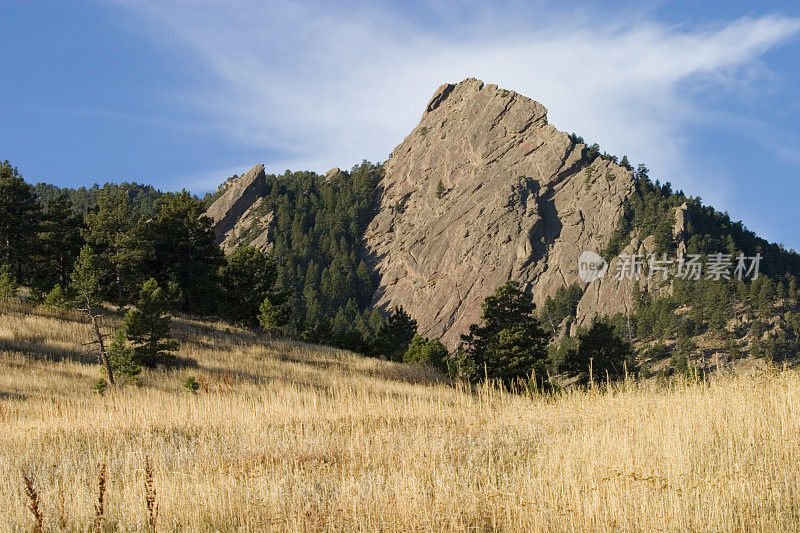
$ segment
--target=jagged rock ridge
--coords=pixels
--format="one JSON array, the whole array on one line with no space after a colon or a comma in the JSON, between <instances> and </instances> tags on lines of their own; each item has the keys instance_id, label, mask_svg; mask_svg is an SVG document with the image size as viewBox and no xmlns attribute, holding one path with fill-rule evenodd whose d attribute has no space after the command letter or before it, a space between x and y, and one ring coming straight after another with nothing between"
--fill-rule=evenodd
<instances>
[{"instance_id":1,"label":"jagged rock ridge","mask_svg":"<svg viewBox=\"0 0 800 533\"><path fill-rule=\"evenodd\" d=\"M217 243L221 245L225 252L229 253L242 243L242 239L247 235L258 234L248 243L263 250L268 250L271 244L270 225L272 214L257 216L258 209L266 193L267 183L263 164L257 164L241 177L232 180L223 185L224 192L207 210L205 214L215 223L213 227Z\"/></svg>"},{"instance_id":2,"label":"jagged rock ridge","mask_svg":"<svg viewBox=\"0 0 800 533\"><path fill-rule=\"evenodd\" d=\"M393 152L385 167L377 213L363 236L369 259L380 282L373 304L387 309L400 304L418 321L420 333L441 338L451 348L457 345L460 335L480 319L482 300L508 279L520 280L539 306L560 287L578 283L585 292L578 306L578 324L595 315L631 311L633 281L613 279L616 264L612 263L605 278L586 284L578 278L578 258L583 250L604 251L624 211L624 203L635 187L632 173L624 167L599 157L591 161L584 157L584 147L548 123L546 108L527 97L469 78L457 84L445 84L438 89L426 107L419 124ZM273 242L272 215L261 205L268 186L263 165L256 165L242 177L229 181L206 214L212 218L217 239L227 253L246 243L268 251ZM654 247L652 236L641 242L635 235L623 253L649 253ZM675 231L680 234L687 220L680 208L676 214ZM334 167L324 175L327 182L346 173Z\"/></svg>"},{"instance_id":3,"label":"jagged rock ridge","mask_svg":"<svg viewBox=\"0 0 800 533\"><path fill-rule=\"evenodd\" d=\"M531 292L538 306L561 286L579 282L577 260L582 250L603 251L623 212L623 202L633 189L633 174L621 165L598 158L592 162L583 157L583 147L548 123L544 106L522 95L469 78L459 83L440 86L427 106L419 124L394 151L386 165L380 209L364 236L381 283L374 303L386 307L401 305L418 320L421 334L440 337L452 347L471 324L479 321L483 299L509 278L519 280ZM588 285L579 306L579 322L595 314L610 314L630 308L630 285L608 277ZM640 247L635 240L628 248Z\"/></svg>"}]
</instances>

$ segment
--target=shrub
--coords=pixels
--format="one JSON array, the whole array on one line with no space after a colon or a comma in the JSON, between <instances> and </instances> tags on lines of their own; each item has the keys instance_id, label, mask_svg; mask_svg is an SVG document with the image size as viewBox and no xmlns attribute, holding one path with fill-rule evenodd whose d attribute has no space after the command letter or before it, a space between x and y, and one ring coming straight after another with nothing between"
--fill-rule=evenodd
<instances>
[{"instance_id":1,"label":"shrub","mask_svg":"<svg viewBox=\"0 0 800 533\"><path fill-rule=\"evenodd\" d=\"M200 384L199 384L194 376L188 376L183 382L183 387L187 389L190 393L196 394L197 390L200 388Z\"/></svg>"},{"instance_id":2,"label":"shrub","mask_svg":"<svg viewBox=\"0 0 800 533\"><path fill-rule=\"evenodd\" d=\"M420 365L428 365L443 371L447 371L447 359L448 353L447 348L443 345L439 339L428 339L417 334L413 338L411 342L403 356L403 362Z\"/></svg>"},{"instance_id":3,"label":"shrub","mask_svg":"<svg viewBox=\"0 0 800 533\"><path fill-rule=\"evenodd\" d=\"M141 367L134 362L134 352L127 344L125 329L117 330L108 352L109 362L116 377L121 375L131 380L136 381L137 377L141 372Z\"/></svg>"},{"instance_id":4,"label":"shrub","mask_svg":"<svg viewBox=\"0 0 800 533\"><path fill-rule=\"evenodd\" d=\"M59 284L56 284L44 299L44 305L51 307L63 309L69 308L72 304L71 300Z\"/></svg>"},{"instance_id":5,"label":"shrub","mask_svg":"<svg viewBox=\"0 0 800 533\"><path fill-rule=\"evenodd\" d=\"M101 378L94 382L92 389L98 394L103 395L107 389L107 383L105 379Z\"/></svg>"},{"instance_id":6,"label":"shrub","mask_svg":"<svg viewBox=\"0 0 800 533\"><path fill-rule=\"evenodd\" d=\"M449 378L454 381L472 381L476 375L476 369L474 359L471 358L461 346L448 357L446 362L447 366L447 373Z\"/></svg>"},{"instance_id":7,"label":"shrub","mask_svg":"<svg viewBox=\"0 0 800 533\"><path fill-rule=\"evenodd\" d=\"M170 327L171 317L167 314L170 304L163 291L155 280L151 278L143 284L137 305L126 314L123 323L124 334L131 346L132 352L132 360L135 364L149 367L153 367L159 364L168 364L174 362L174 352L177 348L178 342L170 336Z\"/></svg>"},{"instance_id":8,"label":"shrub","mask_svg":"<svg viewBox=\"0 0 800 533\"><path fill-rule=\"evenodd\" d=\"M18 284L10 266L4 263L0 269L0 301L5 301L13 299L17 297Z\"/></svg>"},{"instance_id":9,"label":"shrub","mask_svg":"<svg viewBox=\"0 0 800 533\"><path fill-rule=\"evenodd\" d=\"M444 185L441 180L438 183L436 191L436 195L437 199L441 199L449 192L448 190Z\"/></svg>"},{"instance_id":10,"label":"shrub","mask_svg":"<svg viewBox=\"0 0 800 533\"><path fill-rule=\"evenodd\" d=\"M588 330L581 332L578 336L577 348L567 351L562 367L568 374L578 377L581 383L588 383L591 378L595 381L616 380L625 376L626 371L630 372L635 370L632 346L617 333L606 320L596 319Z\"/></svg>"}]
</instances>

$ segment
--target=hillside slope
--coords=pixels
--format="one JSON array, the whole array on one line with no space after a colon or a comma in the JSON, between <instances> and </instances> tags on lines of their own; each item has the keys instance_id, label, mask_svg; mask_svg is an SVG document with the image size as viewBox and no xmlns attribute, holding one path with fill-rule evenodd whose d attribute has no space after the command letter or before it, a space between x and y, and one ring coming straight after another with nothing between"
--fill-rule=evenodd
<instances>
[{"instance_id":1,"label":"hillside slope","mask_svg":"<svg viewBox=\"0 0 800 533\"><path fill-rule=\"evenodd\" d=\"M800 527L795 495L800 489L800 376L792 371L723 378L710 383L659 389L628 383L611 393L600 390L566 392L555 397L516 395L486 387L471 391L435 382L435 375L419 369L307 345L272 342L222 324L176 319L174 333L183 341L179 356L196 360L197 366L167 371L144 371L141 386L129 385L98 395L90 387L102 371L85 351L92 332L77 314L19 306L0 309L0 522L13 531L34 527L22 475L31 478L45 529L88 529L97 521L98 479L104 467L106 479L101 527L148 531L151 516L157 530L319 530L332 531L490 530L563 531L586 530L752 530L791 531ZM191 374L202 385L195 395L180 385ZM159 511L148 513L147 490Z\"/></svg>"},{"instance_id":2,"label":"hillside slope","mask_svg":"<svg viewBox=\"0 0 800 533\"><path fill-rule=\"evenodd\" d=\"M639 280L616 277L621 258L637 254L645 264L650 255L676 257L679 253L754 257L761 255L761 272L775 284L791 287L800 275L800 255L757 237L741 223L658 180L651 181L643 164L634 171L625 157L621 161L548 124L546 108L528 97L471 78L456 84L442 84L428 103L417 127L399 144L381 167L364 163L348 173L333 169L323 176L307 172L265 176L261 165L221 187L207 213L217 224L217 239L227 252L245 244L272 251L279 264L283 286L293 290L292 306L298 332L318 341L332 338L330 323L356 324L354 336L365 336L373 309L403 308L417 321L420 335L440 338L452 350L471 324L479 322L483 300L509 278L519 281L541 311L560 290L570 288L569 312L547 324L557 337L589 324L595 316L621 316L627 322L625 336L637 336L637 315L645 314L639 294L655 300L675 293L673 279L648 278L645 265ZM705 308L716 306L734 310L740 301L729 295L746 289L723 279L728 296L700 305L684 298L669 305L694 307L698 335L710 326ZM584 250L600 254L610 262L605 277L586 283L578 277L578 260ZM676 340L676 326L658 334L659 340ZM746 332L733 330L726 332L742 342ZM762 310L765 321L774 319L772 311ZM639 340L652 341L643 327ZM715 321L721 323L734 318L728 315ZM340 344L357 350L357 344Z\"/></svg>"}]
</instances>

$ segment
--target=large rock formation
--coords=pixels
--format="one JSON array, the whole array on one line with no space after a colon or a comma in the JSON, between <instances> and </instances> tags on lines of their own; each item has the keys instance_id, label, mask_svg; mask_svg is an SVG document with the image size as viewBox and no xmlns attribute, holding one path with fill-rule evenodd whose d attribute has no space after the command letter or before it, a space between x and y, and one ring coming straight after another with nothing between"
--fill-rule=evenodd
<instances>
[{"instance_id":1,"label":"large rock formation","mask_svg":"<svg viewBox=\"0 0 800 533\"><path fill-rule=\"evenodd\" d=\"M386 307L401 305L418 321L422 335L439 336L452 347L471 324L479 321L483 299L509 278L519 280L531 292L538 306L561 286L579 282L585 291L579 306L579 322L591 316L629 309L631 281L614 279L614 263L605 278L586 284L578 279L578 258L583 250L603 251L623 212L623 202L633 189L633 174L623 167L600 158L590 162L582 156L584 147L547 122L546 108L527 97L469 78L461 83L441 85L427 106L419 124L394 151L386 165L380 209L364 236L381 283L374 303ZM634 240L627 252L642 247Z\"/></svg>"},{"instance_id":2,"label":"large rock formation","mask_svg":"<svg viewBox=\"0 0 800 533\"><path fill-rule=\"evenodd\" d=\"M229 253L245 242L264 250L270 249L271 239L269 230L272 217L270 213L260 216L255 215L266 191L267 183L263 164L257 164L242 176L229 181L222 186L222 193L207 210L205 214L212 219L217 243L221 245L225 253Z\"/></svg>"},{"instance_id":3,"label":"large rock formation","mask_svg":"<svg viewBox=\"0 0 800 533\"><path fill-rule=\"evenodd\" d=\"M439 337L452 348L471 324L480 321L482 300L508 279L520 280L539 306L560 287L578 283L584 291L578 306L578 323L584 323L594 315L631 311L633 280L615 278L616 260L611 263L604 278L585 283L578 277L578 259L583 251L604 251L622 215L624 202L634 187L633 174L624 167L599 157L592 161L583 156L585 148L547 122L546 108L527 97L471 78L459 83L440 86L426 107L420 123L394 151L385 168L379 210L366 231L365 241L371 263L381 280L374 303L387 309L400 304L418 321L420 334ZM261 205L267 186L263 165L256 165L246 174L227 183L206 213L214 220L217 240L227 252L248 243L267 251L273 243L272 214ZM623 254L647 254L655 248L652 237L640 241L635 235ZM678 208L675 231L680 234L689 214ZM324 175L327 182L347 174L335 167Z\"/></svg>"}]
</instances>

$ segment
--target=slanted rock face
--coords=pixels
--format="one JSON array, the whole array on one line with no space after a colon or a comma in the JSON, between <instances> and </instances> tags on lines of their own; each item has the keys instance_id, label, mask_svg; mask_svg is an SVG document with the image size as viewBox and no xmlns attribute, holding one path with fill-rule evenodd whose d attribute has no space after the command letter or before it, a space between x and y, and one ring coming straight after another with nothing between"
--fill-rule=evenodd
<instances>
[{"instance_id":1,"label":"slanted rock face","mask_svg":"<svg viewBox=\"0 0 800 533\"><path fill-rule=\"evenodd\" d=\"M336 179L341 178L347 174L338 167L333 167L326 172L324 177L327 184Z\"/></svg>"},{"instance_id":2,"label":"slanted rock face","mask_svg":"<svg viewBox=\"0 0 800 533\"><path fill-rule=\"evenodd\" d=\"M213 220L216 239L226 253L230 253L241 243L241 239L247 234L254 232L259 235L250 243L266 251L272 242L268 232L271 214L259 217L255 215L263 197L266 193L267 186L264 165L257 164L242 176L229 182L224 185L225 191L207 210L205 214Z\"/></svg>"},{"instance_id":3,"label":"slanted rock face","mask_svg":"<svg viewBox=\"0 0 800 533\"><path fill-rule=\"evenodd\" d=\"M459 336L480 319L482 300L508 279L520 280L539 306L561 286L579 282L577 260L582 250L603 251L623 211L623 202L633 189L633 174L617 164L597 158L593 163L582 158L583 145L576 144L565 134L548 123L544 106L528 98L472 78L459 83L441 86L430 101L417 128L394 150L386 165L380 209L366 231L365 241L381 280L375 304L386 307L401 305L418 321L421 334L440 337L452 348L459 342ZM609 278L613 272L610 268L605 280L595 280L581 303L579 319L625 310L627 298L619 296L630 288Z\"/></svg>"}]
</instances>

